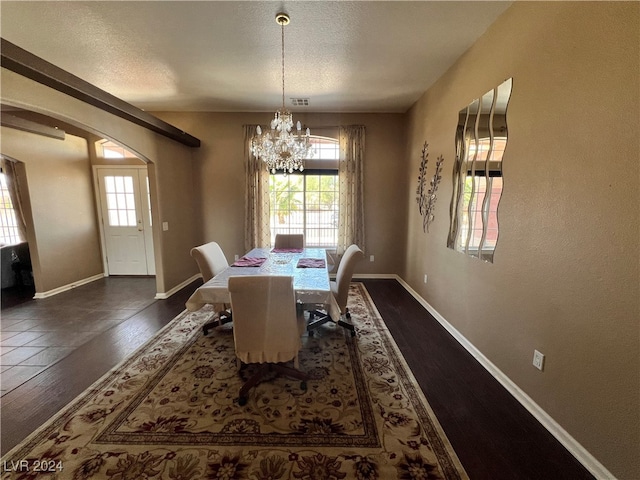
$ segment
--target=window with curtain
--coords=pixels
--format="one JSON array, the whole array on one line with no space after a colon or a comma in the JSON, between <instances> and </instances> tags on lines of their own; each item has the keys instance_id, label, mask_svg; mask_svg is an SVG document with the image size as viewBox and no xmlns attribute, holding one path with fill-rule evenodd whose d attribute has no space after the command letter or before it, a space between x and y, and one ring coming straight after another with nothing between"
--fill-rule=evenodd
<instances>
[{"instance_id":1,"label":"window with curtain","mask_svg":"<svg viewBox=\"0 0 640 480\"><path fill-rule=\"evenodd\" d=\"M276 234L304 234L306 246L336 249L338 239L339 202L338 177L339 143L337 139L316 136L310 139L314 152L313 159L305 161L305 171L291 174L271 174L269 180L270 226L271 243L274 243Z\"/></svg>"},{"instance_id":2,"label":"window with curtain","mask_svg":"<svg viewBox=\"0 0 640 480\"><path fill-rule=\"evenodd\" d=\"M251 153L250 144L256 129L256 125L245 125L245 168L246 176L245 249L272 246L276 233L304 233L307 245L335 248L337 254L342 254L350 244L356 244L364 250L364 195L363 190L364 126L351 126L339 127L338 139L314 136L314 158L305 162L305 170L301 173L285 175L270 175L263 163Z\"/></svg>"}]
</instances>

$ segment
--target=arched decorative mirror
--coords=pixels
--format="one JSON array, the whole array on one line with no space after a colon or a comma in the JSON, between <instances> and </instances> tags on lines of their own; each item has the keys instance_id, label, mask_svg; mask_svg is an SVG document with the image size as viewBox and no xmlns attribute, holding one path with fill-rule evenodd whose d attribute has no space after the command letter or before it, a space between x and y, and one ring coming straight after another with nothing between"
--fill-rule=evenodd
<instances>
[{"instance_id":1,"label":"arched decorative mirror","mask_svg":"<svg viewBox=\"0 0 640 480\"><path fill-rule=\"evenodd\" d=\"M447 243L448 247L488 262L493 262L494 255L499 233L497 212L503 186L502 165L508 137L507 130L506 114L512 87L512 78L503 83L476 100L460 111L455 140L456 159L453 174L453 193L450 210L451 222Z\"/></svg>"}]
</instances>

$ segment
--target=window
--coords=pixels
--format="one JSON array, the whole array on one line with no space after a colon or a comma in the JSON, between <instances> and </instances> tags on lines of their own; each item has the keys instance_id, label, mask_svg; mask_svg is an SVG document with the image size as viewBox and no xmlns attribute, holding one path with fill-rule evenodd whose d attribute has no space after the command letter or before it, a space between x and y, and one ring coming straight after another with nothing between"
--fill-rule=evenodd
<instances>
[{"instance_id":1,"label":"window","mask_svg":"<svg viewBox=\"0 0 640 480\"><path fill-rule=\"evenodd\" d=\"M100 142L99 142L102 153L103 158L108 159L116 159L133 158L137 158L137 156L123 147L114 142L106 139Z\"/></svg>"},{"instance_id":2,"label":"window","mask_svg":"<svg viewBox=\"0 0 640 480\"><path fill-rule=\"evenodd\" d=\"M18 228L17 220L13 204L10 197L5 175L4 173L0 173L0 244L16 244L22 242Z\"/></svg>"},{"instance_id":3,"label":"window","mask_svg":"<svg viewBox=\"0 0 640 480\"><path fill-rule=\"evenodd\" d=\"M312 137L311 140L314 151L313 160L305 161L305 170L299 173L270 175L269 185L271 242L274 243L276 233L290 234L301 233L305 235L305 245L315 247L336 248L338 239L338 219L339 215L338 176L337 164L339 157L338 140L324 137Z\"/></svg>"}]
</instances>

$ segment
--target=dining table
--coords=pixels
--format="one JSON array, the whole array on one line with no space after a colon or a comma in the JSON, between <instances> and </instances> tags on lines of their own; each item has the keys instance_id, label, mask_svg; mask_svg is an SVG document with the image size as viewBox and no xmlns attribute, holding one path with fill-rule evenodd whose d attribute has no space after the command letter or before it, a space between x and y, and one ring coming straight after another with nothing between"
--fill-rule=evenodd
<instances>
[{"instance_id":1,"label":"dining table","mask_svg":"<svg viewBox=\"0 0 640 480\"><path fill-rule=\"evenodd\" d=\"M228 289L228 279L233 276L254 275L281 275L293 277L293 284L297 305L304 310L314 310L320 306L327 312L333 321L338 322L340 318L340 309L331 290L326 249L318 248L288 249L254 248L197 289L186 302L186 308L190 311L196 311L208 304L230 304L230 295Z\"/></svg>"}]
</instances>

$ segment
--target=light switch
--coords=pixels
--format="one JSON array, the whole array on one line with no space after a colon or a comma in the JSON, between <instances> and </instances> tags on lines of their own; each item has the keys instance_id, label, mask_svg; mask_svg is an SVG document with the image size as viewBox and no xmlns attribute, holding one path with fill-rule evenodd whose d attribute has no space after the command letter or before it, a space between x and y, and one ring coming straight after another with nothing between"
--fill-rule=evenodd
<instances>
[{"instance_id":1,"label":"light switch","mask_svg":"<svg viewBox=\"0 0 640 480\"><path fill-rule=\"evenodd\" d=\"M164 222L163 221L162 226L163 231L167 231L169 230L169 226L168 222Z\"/></svg>"}]
</instances>

